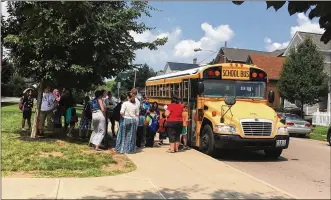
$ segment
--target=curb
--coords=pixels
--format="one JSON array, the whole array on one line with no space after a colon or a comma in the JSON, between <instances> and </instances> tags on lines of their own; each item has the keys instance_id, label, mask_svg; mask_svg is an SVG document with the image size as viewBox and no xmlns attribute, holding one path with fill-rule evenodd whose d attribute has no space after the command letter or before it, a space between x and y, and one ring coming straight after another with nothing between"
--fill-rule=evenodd
<instances>
[{"instance_id":1,"label":"curb","mask_svg":"<svg viewBox=\"0 0 331 200\"><path fill-rule=\"evenodd\" d=\"M241 173L259 182L273 189L286 195L292 199L301 199L281 189L266 182L251 175L238 169L227 164L222 161L220 161L214 158L203 153L192 148L191 150L195 151L200 154L206 157L210 158L215 161L219 163L220 162L227 167L228 167L235 170L236 171Z\"/></svg>"}]
</instances>

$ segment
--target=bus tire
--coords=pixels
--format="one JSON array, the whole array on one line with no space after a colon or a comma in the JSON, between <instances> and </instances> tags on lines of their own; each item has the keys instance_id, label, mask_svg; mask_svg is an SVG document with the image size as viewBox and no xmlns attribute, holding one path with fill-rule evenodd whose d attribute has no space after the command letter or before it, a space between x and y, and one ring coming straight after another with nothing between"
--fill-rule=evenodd
<instances>
[{"instance_id":1,"label":"bus tire","mask_svg":"<svg viewBox=\"0 0 331 200\"><path fill-rule=\"evenodd\" d=\"M265 155L269 158L276 159L278 159L282 153L282 149L278 150L278 149L276 150L264 150Z\"/></svg>"},{"instance_id":2,"label":"bus tire","mask_svg":"<svg viewBox=\"0 0 331 200\"><path fill-rule=\"evenodd\" d=\"M212 128L211 127L208 123L207 125L205 125L203 129L201 134L200 141L199 150L204 153L208 155L213 156L215 153L215 145Z\"/></svg>"}]
</instances>

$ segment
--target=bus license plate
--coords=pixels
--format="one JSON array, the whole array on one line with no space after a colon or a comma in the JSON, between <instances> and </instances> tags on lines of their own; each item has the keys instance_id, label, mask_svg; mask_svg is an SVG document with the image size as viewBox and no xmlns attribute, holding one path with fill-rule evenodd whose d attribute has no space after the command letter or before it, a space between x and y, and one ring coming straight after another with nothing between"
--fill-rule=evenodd
<instances>
[{"instance_id":1,"label":"bus license plate","mask_svg":"<svg viewBox=\"0 0 331 200\"><path fill-rule=\"evenodd\" d=\"M231 69L223 68L222 71L222 79L227 79L236 80L234 79L241 80L249 80L250 78L250 71L246 69Z\"/></svg>"},{"instance_id":2,"label":"bus license plate","mask_svg":"<svg viewBox=\"0 0 331 200\"><path fill-rule=\"evenodd\" d=\"M276 147L282 147L286 146L286 140L276 140Z\"/></svg>"}]
</instances>

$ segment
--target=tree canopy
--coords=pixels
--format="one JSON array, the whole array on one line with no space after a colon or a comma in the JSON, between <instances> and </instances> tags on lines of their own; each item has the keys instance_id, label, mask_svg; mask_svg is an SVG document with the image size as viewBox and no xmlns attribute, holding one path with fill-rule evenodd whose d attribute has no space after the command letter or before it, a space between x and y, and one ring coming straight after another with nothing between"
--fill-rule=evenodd
<instances>
[{"instance_id":1,"label":"tree canopy","mask_svg":"<svg viewBox=\"0 0 331 200\"><path fill-rule=\"evenodd\" d=\"M140 66L135 69L136 71L136 82L135 87L143 89L145 86L146 81L147 79L156 75L156 72L146 64L145 64L141 66ZM115 80L116 85L117 83L117 82L121 82L120 94L121 93L128 91L132 89L134 85L134 74L135 74L134 70L129 70L118 74L118 75ZM115 94L117 94L117 88L115 84L113 88L114 95Z\"/></svg>"},{"instance_id":2,"label":"tree canopy","mask_svg":"<svg viewBox=\"0 0 331 200\"><path fill-rule=\"evenodd\" d=\"M323 71L324 67L323 57L318 51L316 46L313 42L310 37L306 37L303 43L298 45L297 49L293 48L290 49L290 54L285 60L283 68L280 75L279 86L279 90L281 97L288 100L293 103L297 100L301 102L301 111L303 111L303 104L307 104L311 105L322 101L326 96L328 92L328 80L327 74Z\"/></svg>"},{"instance_id":3,"label":"tree canopy","mask_svg":"<svg viewBox=\"0 0 331 200\"><path fill-rule=\"evenodd\" d=\"M17 71L26 77L32 77L36 80L47 79L53 80L59 86L77 88L84 88L88 87L92 84L101 84L105 77L110 78L123 71L130 69L135 66L132 63L135 57L135 51L144 48L148 48L155 51L159 45L164 45L168 38L159 38L152 42L136 42L129 32L142 33L153 28L146 25L138 20L143 15L151 16L150 11L155 9L149 6L147 2L141 1L128 2L120 1L111 1L107 2L89 1L75 2L69 1L55 2L37 2L12 1L14 2L8 2L8 9L9 17L5 20L3 33L5 47L10 49L10 56Z\"/></svg>"},{"instance_id":4,"label":"tree canopy","mask_svg":"<svg viewBox=\"0 0 331 200\"><path fill-rule=\"evenodd\" d=\"M316 17L319 18L319 22L320 28L326 29L325 30L325 31L321 38L321 42L322 40L325 44L328 43L331 39L331 6L331 2L329 1L288 1L288 11L291 16L296 13L304 13L306 14L310 9L309 16L308 14L309 19L312 19ZM276 11L283 7L285 5L286 1L266 1L267 7L268 10L272 6ZM241 5L244 1L233 1L233 3L237 5Z\"/></svg>"}]
</instances>

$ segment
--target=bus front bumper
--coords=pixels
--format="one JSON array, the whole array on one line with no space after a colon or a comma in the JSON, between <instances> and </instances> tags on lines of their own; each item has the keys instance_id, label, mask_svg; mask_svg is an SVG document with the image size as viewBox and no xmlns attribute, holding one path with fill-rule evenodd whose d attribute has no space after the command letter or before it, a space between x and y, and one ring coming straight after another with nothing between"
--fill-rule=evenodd
<instances>
[{"instance_id":1,"label":"bus front bumper","mask_svg":"<svg viewBox=\"0 0 331 200\"><path fill-rule=\"evenodd\" d=\"M273 138L265 138L251 139L243 138L238 135L226 135L214 134L215 147L217 148L224 149L242 149L255 151L259 150L278 149L287 149L289 145L289 136L284 135L280 135L276 136ZM285 140L287 142L284 144Z\"/></svg>"}]
</instances>

